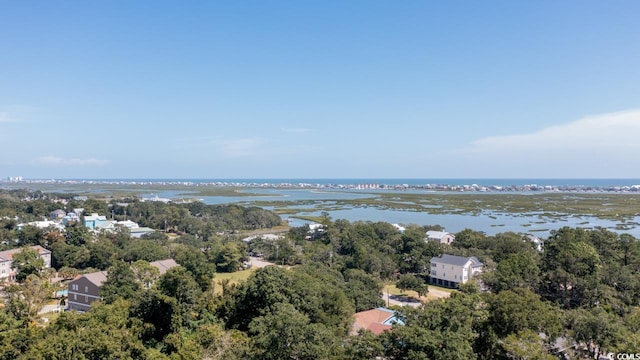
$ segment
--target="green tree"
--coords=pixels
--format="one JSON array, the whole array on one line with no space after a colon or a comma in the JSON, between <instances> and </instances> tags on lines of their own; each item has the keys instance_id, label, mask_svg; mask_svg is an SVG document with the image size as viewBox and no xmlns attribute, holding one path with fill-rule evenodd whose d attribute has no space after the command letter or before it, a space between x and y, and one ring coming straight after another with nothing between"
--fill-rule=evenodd
<instances>
[{"instance_id":1,"label":"green tree","mask_svg":"<svg viewBox=\"0 0 640 360\"><path fill-rule=\"evenodd\" d=\"M106 281L101 285L100 294L106 303L113 303L118 298L130 299L141 289L140 285L136 280L135 275L129 265L121 261L117 261L109 268Z\"/></svg>"},{"instance_id":2,"label":"green tree","mask_svg":"<svg viewBox=\"0 0 640 360\"><path fill-rule=\"evenodd\" d=\"M549 303L541 300L539 296L529 290L520 288L512 290L506 290L494 295L489 298L490 323L498 336L503 337L528 329L547 334L549 339L554 339L560 335L562 327L561 316L561 311Z\"/></svg>"},{"instance_id":3,"label":"green tree","mask_svg":"<svg viewBox=\"0 0 640 360\"><path fill-rule=\"evenodd\" d=\"M540 271L538 266L536 257L525 253L517 253L509 256L500 262L492 278L494 282L488 284L497 292L504 290L514 289L518 287L527 288L531 290L535 290L539 281Z\"/></svg>"},{"instance_id":4,"label":"green tree","mask_svg":"<svg viewBox=\"0 0 640 360\"><path fill-rule=\"evenodd\" d=\"M38 313L46 303L53 289L49 281L31 273L21 284L11 285L5 289L8 296L7 303L7 310L17 319L24 321L32 321L36 319Z\"/></svg>"},{"instance_id":5,"label":"green tree","mask_svg":"<svg viewBox=\"0 0 640 360\"><path fill-rule=\"evenodd\" d=\"M215 265L209 262L205 254L200 250L191 246L182 245L174 247L173 256L175 261L189 271L202 290L205 291L210 287L215 273Z\"/></svg>"},{"instance_id":6,"label":"green tree","mask_svg":"<svg viewBox=\"0 0 640 360\"><path fill-rule=\"evenodd\" d=\"M521 360L557 360L558 357L549 353L549 350L540 336L535 331L527 329L513 334L508 335L502 343L508 359Z\"/></svg>"},{"instance_id":7,"label":"green tree","mask_svg":"<svg viewBox=\"0 0 640 360\"><path fill-rule=\"evenodd\" d=\"M131 268L137 281L139 281L145 289L149 289L154 282L159 278L160 274L159 269L153 266L148 262L144 260L138 260L131 265Z\"/></svg>"},{"instance_id":8,"label":"green tree","mask_svg":"<svg viewBox=\"0 0 640 360\"><path fill-rule=\"evenodd\" d=\"M65 227L66 232L66 236L65 234L67 244L75 246L81 246L89 242L92 236L91 235L88 228L80 223L74 223L69 225Z\"/></svg>"},{"instance_id":9,"label":"green tree","mask_svg":"<svg viewBox=\"0 0 640 360\"><path fill-rule=\"evenodd\" d=\"M308 317L297 310L291 304L281 303L276 303L269 313L254 319L249 326L249 331L253 347L253 358L269 360L292 359L328 359L332 351L339 348L337 340L325 326L321 324L311 323Z\"/></svg>"},{"instance_id":10,"label":"green tree","mask_svg":"<svg viewBox=\"0 0 640 360\"><path fill-rule=\"evenodd\" d=\"M192 277L190 273L183 267L176 267L169 270L158 279L157 286L158 290L163 294L176 299L180 309L180 314L185 322L192 320L196 317L196 314L192 314L191 312L198 300L201 293L201 289Z\"/></svg>"},{"instance_id":11,"label":"green tree","mask_svg":"<svg viewBox=\"0 0 640 360\"><path fill-rule=\"evenodd\" d=\"M16 280L20 282L24 281L28 276L33 274L37 275L41 272L45 265L45 261L39 254L38 250L30 247L23 247L20 252L13 254L13 258L12 267L17 271Z\"/></svg>"},{"instance_id":12,"label":"green tree","mask_svg":"<svg viewBox=\"0 0 640 360\"><path fill-rule=\"evenodd\" d=\"M396 283L396 287L401 290L404 291L408 290L412 290L417 292L419 296L425 296L428 292L428 287L423 280L413 275L407 274L403 274L405 275L401 275Z\"/></svg>"}]
</instances>

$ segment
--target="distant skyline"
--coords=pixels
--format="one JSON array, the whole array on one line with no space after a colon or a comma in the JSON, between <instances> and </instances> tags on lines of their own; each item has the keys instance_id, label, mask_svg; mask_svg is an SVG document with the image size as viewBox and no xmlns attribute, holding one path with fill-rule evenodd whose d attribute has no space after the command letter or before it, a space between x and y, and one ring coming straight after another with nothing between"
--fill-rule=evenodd
<instances>
[{"instance_id":1,"label":"distant skyline","mask_svg":"<svg viewBox=\"0 0 640 360\"><path fill-rule=\"evenodd\" d=\"M289 1L267 2L151 1L65 2L0 0L0 178L191 178L214 179L235 178L640 178L640 21L640 1L437 2L423 1Z\"/></svg>"}]
</instances>

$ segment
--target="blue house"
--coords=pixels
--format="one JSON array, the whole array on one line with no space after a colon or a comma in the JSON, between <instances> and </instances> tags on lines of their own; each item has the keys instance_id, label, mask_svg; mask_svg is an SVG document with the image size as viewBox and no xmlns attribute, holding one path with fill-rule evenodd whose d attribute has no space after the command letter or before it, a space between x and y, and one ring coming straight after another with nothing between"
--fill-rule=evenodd
<instances>
[{"instance_id":1,"label":"blue house","mask_svg":"<svg viewBox=\"0 0 640 360\"><path fill-rule=\"evenodd\" d=\"M89 216L85 216L83 220L83 225L88 228L94 230L99 227L103 224L107 222L106 216L102 215L98 215L97 213L93 213L93 214Z\"/></svg>"}]
</instances>

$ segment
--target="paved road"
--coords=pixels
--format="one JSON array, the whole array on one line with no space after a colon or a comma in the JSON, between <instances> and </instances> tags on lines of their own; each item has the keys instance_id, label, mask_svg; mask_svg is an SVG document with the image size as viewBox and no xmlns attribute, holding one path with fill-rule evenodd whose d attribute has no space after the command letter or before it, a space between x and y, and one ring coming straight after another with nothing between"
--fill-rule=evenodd
<instances>
[{"instance_id":1,"label":"paved road","mask_svg":"<svg viewBox=\"0 0 640 360\"><path fill-rule=\"evenodd\" d=\"M405 306L418 307L423 304L416 299L406 296L391 295L383 294L382 299L386 302L384 303L390 305Z\"/></svg>"},{"instance_id":2,"label":"paved road","mask_svg":"<svg viewBox=\"0 0 640 360\"><path fill-rule=\"evenodd\" d=\"M58 311L58 312L62 310L65 307L62 307L57 304L52 304L54 305L46 305L37 313L40 314L44 314Z\"/></svg>"},{"instance_id":3,"label":"paved road","mask_svg":"<svg viewBox=\"0 0 640 360\"><path fill-rule=\"evenodd\" d=\"M268 266L275 265L274 263L268 262L256 257L252 257L248 258L250 259L249 263L250 263L252 267L258 268L262 268Z\"/></svg>"}]
</instances>

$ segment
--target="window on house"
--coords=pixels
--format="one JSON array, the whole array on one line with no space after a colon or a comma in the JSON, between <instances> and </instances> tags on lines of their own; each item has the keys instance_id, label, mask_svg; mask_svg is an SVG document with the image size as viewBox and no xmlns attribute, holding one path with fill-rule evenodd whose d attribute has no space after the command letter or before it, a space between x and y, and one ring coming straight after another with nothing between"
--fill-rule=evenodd
<instances>
[{"instance_id":1,"label":"window on house","mask_svg":"<svg viewBox=\"0 0 640 360\"><path fill-rule=\"evenodd\" d=\"M77 294L74 294L74 300L77 300Z\"/></svg>"},{"instance_id":2,"label":"window on house","mask_svg":"<svg viewBox=\"0 0 640 360\"><path fill-rule=\"evenodd\" d=\"M436 276L436 272L437 271L433 270L429 273L433 276Z\"/></svg>"},{"instance_id":3,"label":"window on house","mask_svg":"<svg viewBox=\"0 0 640 360\"><path fill-rule=\"evenodd\" d=\"M88 302L89 301L88 296L85 296L85 302Z\"/></svg>"},{"instance_id":4,"label":"window on house","mask_svg":"<svg viewBox=\"0 0 640 360\"><path fill-rule=\"evenodd\" d=\"M88 286L85 286L85 293L88 293Z\"/></svg>"}]
</instances>

